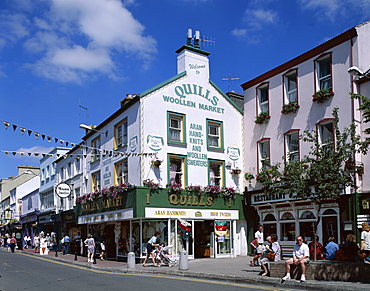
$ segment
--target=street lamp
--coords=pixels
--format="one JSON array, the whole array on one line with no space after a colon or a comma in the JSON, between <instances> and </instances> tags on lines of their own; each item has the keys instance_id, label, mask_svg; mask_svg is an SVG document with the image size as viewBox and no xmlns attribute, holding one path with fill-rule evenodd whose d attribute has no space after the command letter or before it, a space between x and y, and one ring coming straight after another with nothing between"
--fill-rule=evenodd
<instances>
[{"instance_id":1,"label":"street lamp","mask_svg":"<svg viewBox=\"0 0 370 291\"><path fill-rule=\"evenodd\" d=\"M93 131L105 134L107 137L108 131L104 131L106 132L98 130L97 130L91 126L84 124L80 124L79 128L80 127L82 129L88 130L89 131Z\"/></svg>"},{"instance_id":2,"label":"street lamp","mask_svg":"<svg viewBox=\"0 0 370 291\"><path fill-rule=\"evenodd\" d=\"M370 79L369 73L370 75L370 69L365 72L364 72L357 67L355 66L353 66L348 69L348 73L351 75L359 77L365 77L369 79Z\"/></svg>"}]
</instances>

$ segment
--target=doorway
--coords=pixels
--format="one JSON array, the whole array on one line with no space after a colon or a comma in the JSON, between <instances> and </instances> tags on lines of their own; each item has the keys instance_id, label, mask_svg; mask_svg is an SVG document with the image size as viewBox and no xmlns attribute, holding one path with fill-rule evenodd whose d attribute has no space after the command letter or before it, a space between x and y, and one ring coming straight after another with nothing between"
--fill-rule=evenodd
<instances>
[{"instance_id":1,"label":"doorway","mask_svg":"<svg viewBox=\"0 0 370 291\"><path fill-rule=\"evenodd\" d=\"M213 253L214 241L214 221L194 221L194 230L195 254L195 258L207 258L214 257Z\"/></svg>"}]
</instances>

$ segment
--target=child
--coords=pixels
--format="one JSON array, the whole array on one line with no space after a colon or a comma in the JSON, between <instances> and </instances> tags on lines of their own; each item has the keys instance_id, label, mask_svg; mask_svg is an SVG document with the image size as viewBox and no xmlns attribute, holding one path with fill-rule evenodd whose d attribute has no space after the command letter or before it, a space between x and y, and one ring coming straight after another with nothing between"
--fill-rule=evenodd
<instances>
[{"instance_id":1,"label":"child","mask_svg":"<svg viewBox=\"0 0 370 291\"><path fill-rule=\"evenodd\" d=\"M258 259L257 252L258 243L258 239L256 238L249 244L251 244L253 253L254 255L254 257L252 261L250 261L250 265L253 266L255 266L255 261L259 260Z\"/></svg>"}]
</instances>

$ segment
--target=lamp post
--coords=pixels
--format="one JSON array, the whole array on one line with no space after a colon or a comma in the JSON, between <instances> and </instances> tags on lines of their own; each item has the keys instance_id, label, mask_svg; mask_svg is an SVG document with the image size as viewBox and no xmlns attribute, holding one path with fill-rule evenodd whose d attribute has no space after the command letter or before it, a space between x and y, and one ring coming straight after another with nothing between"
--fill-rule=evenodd
<instances>
[{"instance_id":1,"label":"lamp post","mask_svg":"<svg viewBox=\"0 0 370 291\"><path fill-rule=\"evenodd\" d=\"M98 130L91 126L84 124L80 124L79 128L80 127L82 129L84 129L88 131L93 131L105 134L106 138L108 134L108 131L104 131L106 132L99 130Z\"/></svg>"},{"instance_id":2,"label":"lamp post","mask_svg":"<svg viewBox=\"0 0 370 291\"><path fill-rule=\"evenodd\" d=\"M348 71L349 74L357 77L365 77L369 79L370 79L370 69L365 72L364 72L357 67L355 66L353 66L349 68Z\"/></svg>"}]
</instances>

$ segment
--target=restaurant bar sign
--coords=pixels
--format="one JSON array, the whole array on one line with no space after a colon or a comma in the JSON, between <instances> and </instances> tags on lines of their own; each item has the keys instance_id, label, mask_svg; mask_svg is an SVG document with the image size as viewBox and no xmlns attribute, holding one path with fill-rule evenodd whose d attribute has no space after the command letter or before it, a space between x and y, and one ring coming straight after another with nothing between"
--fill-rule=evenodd
<instances>
[{"instance_id":1,"label":"restaurant bar sign","mask_svg":"<svg viewBox=\"0 0 370 291\"><path fill-rule=\"evenodd\" d=\"M259 204L263 204L267 202L277 202L291 200L287 195L281 193L269 194L259 193L257 194L252 194L251 197L251 204L254 205Z\"/></svg>"},{"instance_id":2,"label":"restaurant bar sign","mask_svg":"<svg viewBox=\"0 0 370 291\"><path fill-rule=\"evenodd\" d=\"M70 196L71 194L71 189L70 185L69 185L65 183L61 183L56 186L56 194L61 198L66 198Z\"/></svg>"}]
</instances>

